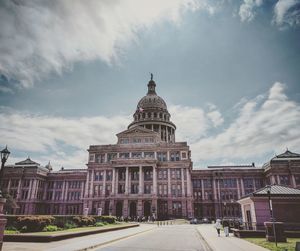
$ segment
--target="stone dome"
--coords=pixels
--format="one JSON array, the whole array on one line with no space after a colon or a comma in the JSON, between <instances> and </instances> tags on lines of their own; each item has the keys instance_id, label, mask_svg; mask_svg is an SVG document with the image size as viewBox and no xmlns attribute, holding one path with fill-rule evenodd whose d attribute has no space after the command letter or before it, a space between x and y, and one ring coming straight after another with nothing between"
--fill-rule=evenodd
<instances>
[{"instance_id":1,"label":"stone dome","mask_svg":"<svg viewBox=\"0 0 300 251\"><path fill-rule=\"evenodd\" d=\"M138 103L138 108L146 109L153 108L158 108L163 110L167 110L167 106L165 102L162 98L157 95L151 95L151 94L143 97Z\"/></svg>"},{"instance_id":2,"label":"stone dome","mask_svg":"<svg viewBox=\"0 0 300 251\"><path fill-rule=\"evenodd\" d=\"M164 100L156 94L155 89L156 85L155 81L154 81L151 79L148 84L148 91L147 95L142 98L138 103L138 109L143 108L141 109L158 108L163 110L167 110L167 106Z\"/></svg>"}]
</instances>

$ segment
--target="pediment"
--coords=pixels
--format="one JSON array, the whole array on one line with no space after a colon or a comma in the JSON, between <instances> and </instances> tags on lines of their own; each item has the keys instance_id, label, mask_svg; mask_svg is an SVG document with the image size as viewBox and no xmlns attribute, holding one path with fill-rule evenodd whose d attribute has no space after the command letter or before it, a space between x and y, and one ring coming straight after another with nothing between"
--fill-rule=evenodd
<instances>
[{"instance_id":1,"label":"pediment","mask_svg":"<svg viewBox=\"0 0 300 251\"><path fill-rule=\"evenodd\" d=\"M156 136L158 133L153 131L149 129L144 128L139 126L135 126L137 127L134 127L130 129L123 131L117 134L117 137L124 136L130 136L139 135L143 135L147 136L147 135L151 136L152 135Z\"/></svg>"}]
</instances>

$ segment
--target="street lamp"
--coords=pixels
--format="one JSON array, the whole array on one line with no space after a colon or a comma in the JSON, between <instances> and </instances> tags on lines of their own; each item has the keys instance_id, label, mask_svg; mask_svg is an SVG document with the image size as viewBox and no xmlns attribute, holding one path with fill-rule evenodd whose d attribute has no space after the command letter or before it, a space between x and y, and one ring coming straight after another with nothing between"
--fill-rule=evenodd
<instances>
[{"instance_id":1,"label":"street lamp","mask_svg":"<svg viewBox=\"0 0 300 251\"><path fill-rule=\"evenodd\" d=\"M275 223L274 219L273 210L271 196L271 188L272 186L270 185L266 187L267 191L269 204L270 215L272 222L273 228L273 232L276 248L277 246L277 240L276 236Z\"/></svg>"},{"instance_id":2,"label":"street lamp","mask_svg":"<svg viewBox=\"0 0 300 251\"><path fill-rule=\"evenodd\" d=\"M2 184L3 172L4 166L10 154L10 152L7 148L7 145L1 152L1 162L0 177L0 197L2 197Z\"/></svg>"},{"instance_id":3,"label":"street lamp","mask_svg":"<svg viewBox=\"0 0 300 251\"><path fill-rule=\"evenodd\" d=\"M2 184L3 172L4 166L10 154L10 153L7 148L7 145L1 152L1 160L0 179L0 251L2 250L3 241L4 231L7 220L4 218L3 213L3 208L6 201L6 199L2 197Z\"/></svg>"}]
</instances>

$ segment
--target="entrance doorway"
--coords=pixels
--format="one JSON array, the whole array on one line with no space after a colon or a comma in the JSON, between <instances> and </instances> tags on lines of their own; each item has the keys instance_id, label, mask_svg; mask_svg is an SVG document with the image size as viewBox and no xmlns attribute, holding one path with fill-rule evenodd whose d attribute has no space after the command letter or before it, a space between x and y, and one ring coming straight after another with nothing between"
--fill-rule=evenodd
<instances>
[{"instance_id":1,"label":"entrance doorway","mask_svg":"<svg viewBox=\"0 0 300 251\"><path fill-rule=\"evenodd\" d=\"M149 201L145 201L144 204L144 216L147 217L151 215L151 203Z\"/></svg>"},{"instance_id":2,"label":"entrance doorway","mask_svg":"<svg viewBox=\"0 0 300 251\"><path fill-rule=\"evenodd\" d=\"M120 201L118 201L116 205L116 215L117 217L121 217L123 214L123 203Z\"/></svg>"},{"instance_id":3,"label":"entrance doorway","mask_svg":"<svg viewBox=\"0 0 300 251\"><path fill-rule=\"evenodd\" d=\"M136 202L131 202L130 205L130 217L132 218L137 216L137 207Z\"/></svg>"}]
</instances>

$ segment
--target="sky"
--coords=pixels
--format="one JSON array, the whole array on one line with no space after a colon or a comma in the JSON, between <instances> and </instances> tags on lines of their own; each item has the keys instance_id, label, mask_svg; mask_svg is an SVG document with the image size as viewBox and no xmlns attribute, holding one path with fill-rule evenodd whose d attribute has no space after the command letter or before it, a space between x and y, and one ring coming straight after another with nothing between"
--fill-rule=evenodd
<instances>
[{"instance_id":1,"label":"sky","mask_svg":"<svg viewBox=\"0 0 300 251\"><path fill-rule=\"evenodd\" d=\"M157 92L166 102L173 122L177 125L176 141L187 141L191 148L194 168L204 168L210 165L250 164L254 162L259 166L288 149L293 152L300 152L300 0L141 0L75 0L71 2L66 0L43 1L39 0L1 0L0 5L0 148L7 146L11 152L8 165L29 157L45 166L50 160L54 169L67 168L85 168L88 156L87 150L89 145L116 144L116 134L127 129L138 102L147 93L147 85L152 71L157 85Z\"/></svg>"}]
</instances>

